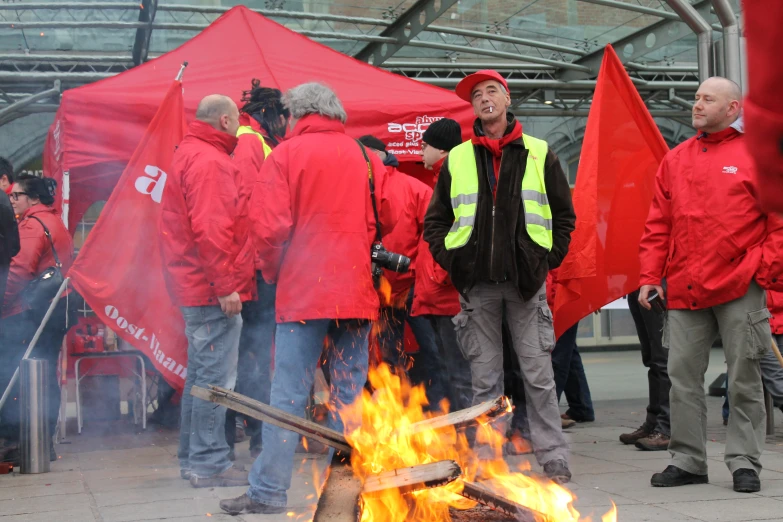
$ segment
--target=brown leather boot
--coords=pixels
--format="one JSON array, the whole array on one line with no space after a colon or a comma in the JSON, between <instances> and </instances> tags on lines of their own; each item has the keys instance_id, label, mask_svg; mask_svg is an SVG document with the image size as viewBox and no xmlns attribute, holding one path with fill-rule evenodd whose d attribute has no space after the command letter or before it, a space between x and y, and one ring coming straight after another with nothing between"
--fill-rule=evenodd
<instances>
[{"instance_id":1,"label":"brown leather boot","mask_svg":"<svg viewBox=\"0 0 783 522\"><path fill-rule=\"evenodd\" d=\"M642 450L649 451L664 451L668 449L670 438L662 433L656 432L649 436L641 439L640 439L635 443L635 447Z\"/></svg>"},{"instance_id":2,"label":"brown leather boot","mask_svg":"<svg viewBox=\"0 0 783 522\"><path fill-rule=\"evenodd\" d=\"M638 440L651 436L654 430L653 426L651 426L645 423L633 432L620 435L619 440L624 444L628 445L635 444Z\"/></svg>"}]
</instances>

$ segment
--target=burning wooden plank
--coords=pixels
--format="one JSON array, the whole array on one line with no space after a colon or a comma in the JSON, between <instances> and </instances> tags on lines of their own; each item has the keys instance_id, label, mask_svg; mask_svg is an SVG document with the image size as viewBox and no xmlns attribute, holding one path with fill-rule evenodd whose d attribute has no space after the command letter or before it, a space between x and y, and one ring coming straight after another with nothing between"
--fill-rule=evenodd
<instances>
[{"instance_id":1,"label":"burning wooden plank","mask_svg":"<svg viewBox=\"0 0 783 522\"><path fill-rule=\"evenodd\" d=\"M500 397L494 400L485 402L472 407L450 413L446 415L437 416L429 419L411 424L408 431L412 434L419 433L424 431L441 429L449 426L453 426L458 429L469 425L476 422L482 416L486 416L490 418L498 417L507 413L510 411L508 399L505 397Z\"/></svg>"},{"instance_id":2,"label":"burning wooden plank","mask_svg":"<svg viewBox=\"0 0 783 522\"><path fill-rule=\"evenodd\" d=\"M200 399L218 404L239 412L258 420L263 421L318 441L336 449L346 455L350 455L351 449L343 434L301 418L232 391L215 386L210 386L208 390L194 385L191 390L191 395Z\"/></svg>"},{"instance_id":3,"label":"burning wooden plank","mask_svg":"<svg viewBox=\"0 0 783 522\"><path fill-rule=\"evenodd\" d=\"M361 494L372 496L390 489L399 489L401 493L407 493L415 491L443 486L452 482L461 476L462 470L456 462L449 460L393 470L370 476L365 481Z\"/></svg>"},{"instance_id":4,"label":"burning wooden plank","mask_svg":"<svg viewBox=\"0 0 783 522\"><path fill-rule=\"evenodd\" d=\"M360 522L362 511L361 495L362 491L362 484L359 478L354 475L350 464L333 463L330 468L323 488L320 495L313 522Z\"/></svg>"},{"instance_id":5,"label":"burning wooden plank","mask_svg":"<svg viewBox=\"0 0 783 522\"><path fill-rule=\"evenodd\" d=\"M471 482L463 482L463 490L459 493L464 497L511 516L518 522L552 522L548 516L512 501L507 499L492 491L483 485Z\"/></svg>"}]
</instances>

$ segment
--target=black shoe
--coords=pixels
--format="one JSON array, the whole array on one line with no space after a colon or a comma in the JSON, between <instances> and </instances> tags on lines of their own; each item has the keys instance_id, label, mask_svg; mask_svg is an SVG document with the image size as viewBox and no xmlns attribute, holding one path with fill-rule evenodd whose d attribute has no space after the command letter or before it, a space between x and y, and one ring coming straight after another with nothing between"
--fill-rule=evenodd
<instances>
[{"instance_id":1,"label":"black shoe","mask_svg":"<svg viewBox=\"0 0 783 522\"><path fill-rule=\"evenodd\" d=\"M228 454L228 460L233 462L236 460L235 451L233 448L231 448Z\"/></svg>"},{"instance_id":2,"label":"black shoe","mask_svg":"<svg viewBox=\"0 0 783 522\"><path fill-rule=\"evenodd\" d=\"M647 424L643 424L633 432L629 433L621 434L619 439L623 444L630 445L635 444L637 441L652 435L654 427Z\"/></svg>"},{"instance_id":3,"label":"black shoe","mask_svg":"<svg viewBox=\"0 0 783 522\"><path fill-rule=\"evenodd\" d=\"M758 475L755 470L743 468L733 472L733 491L751 493L760 491L760 480Z\"/></svg>"},{"instance_id":4,"label":"black shoe","mask_svg":"<svg viewBox=\"0 0 783 522\"><path fill-rule=\"evenodd\" d=\"M663 472L654 474L651 479L651 485L655 487L674 487L693 484L707 484L709 481L707 475L699 475L690 473L670 464Z\"/></svg>"},{"instance_id":5,"label":"black shoe","mask_svg":"<svg viewBox=\"0 0 783 522\"><path fill-rule=\"evenodd\" d=\"M544 464L543 468L546 475L549 478L553 481L559 484L563 484L569 482L572 476L568 468L567 463L563 460L554 460Z\"/></svg>"},{"instance_id":6,"label":"black shoe","mask_svg":"<svg viewBox=\"0 0 783 522\"><path fill-rule=\"evenodd\" d=\"M237 498L222 500L219 504L222 510L231 515L237 515L245 513L254 514L276 514L283 513L286 509L286 507L273 506L256 502L251 499L245 494Z\"/></svg>"}]
</instances>

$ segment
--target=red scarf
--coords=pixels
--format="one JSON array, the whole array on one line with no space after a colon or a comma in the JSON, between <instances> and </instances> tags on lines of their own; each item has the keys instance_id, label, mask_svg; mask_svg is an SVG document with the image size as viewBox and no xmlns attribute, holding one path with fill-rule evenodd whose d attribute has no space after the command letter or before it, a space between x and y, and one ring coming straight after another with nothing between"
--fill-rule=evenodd
<instances>
[{"instance_id":1,"label":"red scarf","mask_svg":"<svg viewBox=\"0 0 783 522\"><path fill-rule=\"evenodd\" d=\"M512 142L521 139L523 134L521 125L518 120L515 120L512 129L499 139L492 139L484 135L479 137L475 135L471 138L471 142L475 145L479 145L484 147L492 154L495 180L495 191L493 191L493 197L496 192L500 166L500 162L502 154L502 149Z\"/></svg>"}]
</instances>

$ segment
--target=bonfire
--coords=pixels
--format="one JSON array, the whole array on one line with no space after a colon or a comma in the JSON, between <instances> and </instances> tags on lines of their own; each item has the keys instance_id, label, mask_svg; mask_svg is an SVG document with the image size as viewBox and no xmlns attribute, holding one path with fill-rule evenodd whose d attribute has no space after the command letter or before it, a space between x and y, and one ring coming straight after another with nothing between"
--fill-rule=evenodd
<instances>
[{"instance_id":1,"label":"bonfire","mask_svg":"<svg viewBox=\"0 0 783 522\"><path fill-rule=\"evenodd\" d=\"M582 518L573 505L575 497L568 489L532 472L529 463L523 461L513 470L503 458L504 434L496 430L488 417L479 418L475 425L477 441L492 448L495 460L480 463L467 441L465 433L452 425L435 425L425 422L433 416L426 412L428 404L423 386L413 386L405 379L391 372L385 364L370 370L369 379L374 394L364 390L360 400L343 411L346 429L345 436L351 447L351 464L354 474L364 481L385 472L446 461L456 462L461 472L459 478L442 486L409 491L398 488L390 488L362 497L361 522L448 522L453 520L452 513L473 509L477 503L467 498L464 490L467 484L478 484L504 498L528 509L542 522L589 522L591 518ZM601 518L602 522L617 522L615 505ZM449 405L444 401L440 409L445 412Z\"/></svg>"}]
</instances>

